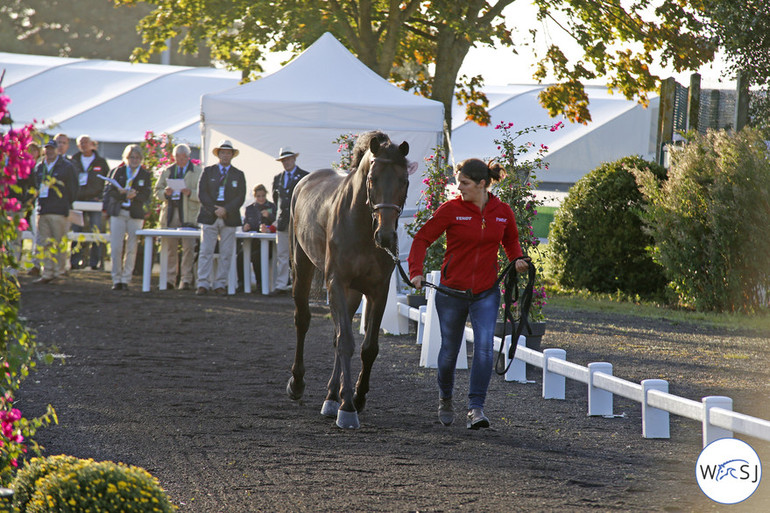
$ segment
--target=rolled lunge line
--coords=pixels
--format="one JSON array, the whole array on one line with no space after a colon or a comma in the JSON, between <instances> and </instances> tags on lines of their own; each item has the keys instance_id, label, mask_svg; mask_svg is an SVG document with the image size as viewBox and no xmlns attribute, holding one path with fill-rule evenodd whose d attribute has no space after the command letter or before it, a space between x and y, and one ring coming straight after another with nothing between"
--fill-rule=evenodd
<instances>
[{"instance_id":1,"label":"rolled lunge line","mask_svg":"<svg viewBox=\"0 0 770 513\"><path fill-rule=\"evenodd\" d=\"M441 346L438 357L439 422L449 427L454 421L454 409L452 405L455 366L463 338L466 320L470 318L474 336L474 346L467 406L468 412L466 425L470 429L488 428L490 423L483 410L494 363L494 332L500 301L499 281L513 269L521 273L533 266L523 257L514 213L508 205L489 192L490 184L502 178L503 170L498 163L488 164L478 159L467 159L456 167L456 179L461 196L443 203L415 235L408 259L410 274L406 276L416 289L428 285L423 277L423 267L427 249L441 234L446 233L446 250L441 268L442 278L435 297L441 335ZM497 254L501 243L511 264L498 277Z\"/></svg>"}]
</instances>

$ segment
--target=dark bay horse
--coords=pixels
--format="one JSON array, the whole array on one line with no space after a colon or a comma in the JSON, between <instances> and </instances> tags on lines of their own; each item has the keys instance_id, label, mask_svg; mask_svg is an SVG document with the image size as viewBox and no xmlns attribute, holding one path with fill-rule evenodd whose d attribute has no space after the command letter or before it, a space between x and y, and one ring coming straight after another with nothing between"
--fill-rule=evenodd
<instances>
[{"instance_id":1,"label":"dark bay horse","mask_svg":"<svg viewBox=\"0 0 770 513\"><path fill-rule=\"evenodd\" d=\"M299 400L305 390L304 344L311 317L308 300L315 267L324 272L332 316L335 324L335 360L321 414L335 418L340 428L359 428L358 413L364 408L369 385L371 369L378 353L378 336L394 263L383 247L397 254L397 221L407 196L408 175L416 170L416 163L407 162L409 147L407 141L395 146L383 132L369 132L359 137L353 150L351 174L344 175L328 169L314 172L303 178L295 188L291 208L291 241L297 346L287 391L291 399ZM365 335L361 350L362 367L354 391L351 370L351 361L355 348L352 319L364 294L367 298Z\"/></svg>"}]
</instances>

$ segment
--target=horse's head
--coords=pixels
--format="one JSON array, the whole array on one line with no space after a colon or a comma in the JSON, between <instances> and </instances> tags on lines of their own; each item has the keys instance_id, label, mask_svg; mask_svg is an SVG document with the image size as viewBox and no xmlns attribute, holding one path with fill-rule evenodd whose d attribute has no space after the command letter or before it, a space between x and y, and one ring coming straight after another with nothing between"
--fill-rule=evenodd
<instances>
[{"instance_id":1,"label":"horse's head","mask_svg":"<svg viewBox=\"0 0 770 513\"><path fill-rule=\"evenodd\" d=\"M370 154L369 161L369 168L366 179L367 195L367 202L371 210L374 223L374 240L376 245L382 248L395 249L397 222L406 200L409 182L408 178L417 168L416 163L407 162L406 156L410 148L406 140L397 146L388 141L383 142L376 138L372 138L369 147Z\"/></svg>"}]
</instances>

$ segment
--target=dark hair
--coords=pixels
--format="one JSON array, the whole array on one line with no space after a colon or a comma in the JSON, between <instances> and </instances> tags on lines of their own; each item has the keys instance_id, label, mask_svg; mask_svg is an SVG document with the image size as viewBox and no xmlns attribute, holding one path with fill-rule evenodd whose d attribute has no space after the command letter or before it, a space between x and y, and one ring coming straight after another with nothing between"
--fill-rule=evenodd
<instances>
[{"instance_id":1,"label":"dark hair","mask_svg":"<svg viewBox=\"0 0 770 513\"><path fill-rule=\"evenodd\" d=\"M253 194L256 195L256 193L261 191L266 193L264 194L267 194L267 190L265 186L262 184L260 184L254 187Z\"/></svg>"},{"instance_id":2,"label":"dark hair","mask_svg":"<svg viewBox=\"0 0 770 513\"><path fill-rule=\"evenodd\" d=\"M488 187L493 182L498 181L504 176L504 170L498 163L493 161L488 164L477 158L469 158L456 165L456 171L468 177L476 183L480 183L481 180L485 180Z\"/></svg>"}]
</instances>

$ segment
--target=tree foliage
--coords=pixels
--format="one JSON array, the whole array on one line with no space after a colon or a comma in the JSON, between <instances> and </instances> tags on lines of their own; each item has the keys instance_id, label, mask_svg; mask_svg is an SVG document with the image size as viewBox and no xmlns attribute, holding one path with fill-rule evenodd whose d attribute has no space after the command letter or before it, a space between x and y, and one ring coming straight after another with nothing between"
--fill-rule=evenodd
<instances>
[{"instance_id":1,"label":"tree foliage","mask_svg":"<svg viewBox=\"0 0 770 513\"><path fill-rule=\"evenodd\" d=\"M709 26L719 39L719 43L732 62L727 72L734 73L740 70L752 85L770 85L770 8L766 0L706 0L704 10L710 21Z\"/></svg>"},{"instance_id":2,"label":"tree foliage","mask_svg":"<svg viewBox=\"0 0 770 513\"><path fill-rule=\"evenodd\" d=\"M166 39L181 36L181 50L190 51L202 40L209 41L213 58L242 71L247 80L262 69L261 64L266 52L277 50L300 51L329 30L366 65L383 77L444 103L449 127L456 88L460 91L458 98L466 104L468 117L487 124L486 99L480 91L482 77L457 77L470 47L482 45L517 49L509 23L515 26L516 20L504 18L503 10L515 0L481 1L425 0L286 0L279 3L268 0L199 0L191 3L172 0L147 0L156 7L140 24L146 47L135 50L134 59L142 60L165 48ZM702 0L640 0L631 4L617 0L533 0L540 10L540 21L551 20L569 33L585 51L583 59L571 64L560 47L551 44L535 76L544 80L551 72L560 83L546 88L540 99L553 115L564 114L573 121L586 122L590 120L587 97L581 82L607 76L610 85L630 98L654 89L658 79L648 68L656 59L678 71L693 69L713 58L714 39L704 36L698 12L690 3ZM139 3L143 0L116 0L119 5ZM535 27L514 27L535 33Z\"/></svg>"},{"instance_id":3,"label":"tree foliage","mask_svg":"<svg viewBox=\"0 0 770 513\"><path fill-rule=\"evenodd\" d=\"M134 47L141 45L142 37L135 29L138 21L151 12L149 5L138 5L117 7L110 0L4 0L0 5L0 49L5 52L96 59L128 60ZM209 53L205 51L197 56L175 53L172 58L172 64L197 65L210 65Z\"/></svg>"}]
</instances>

